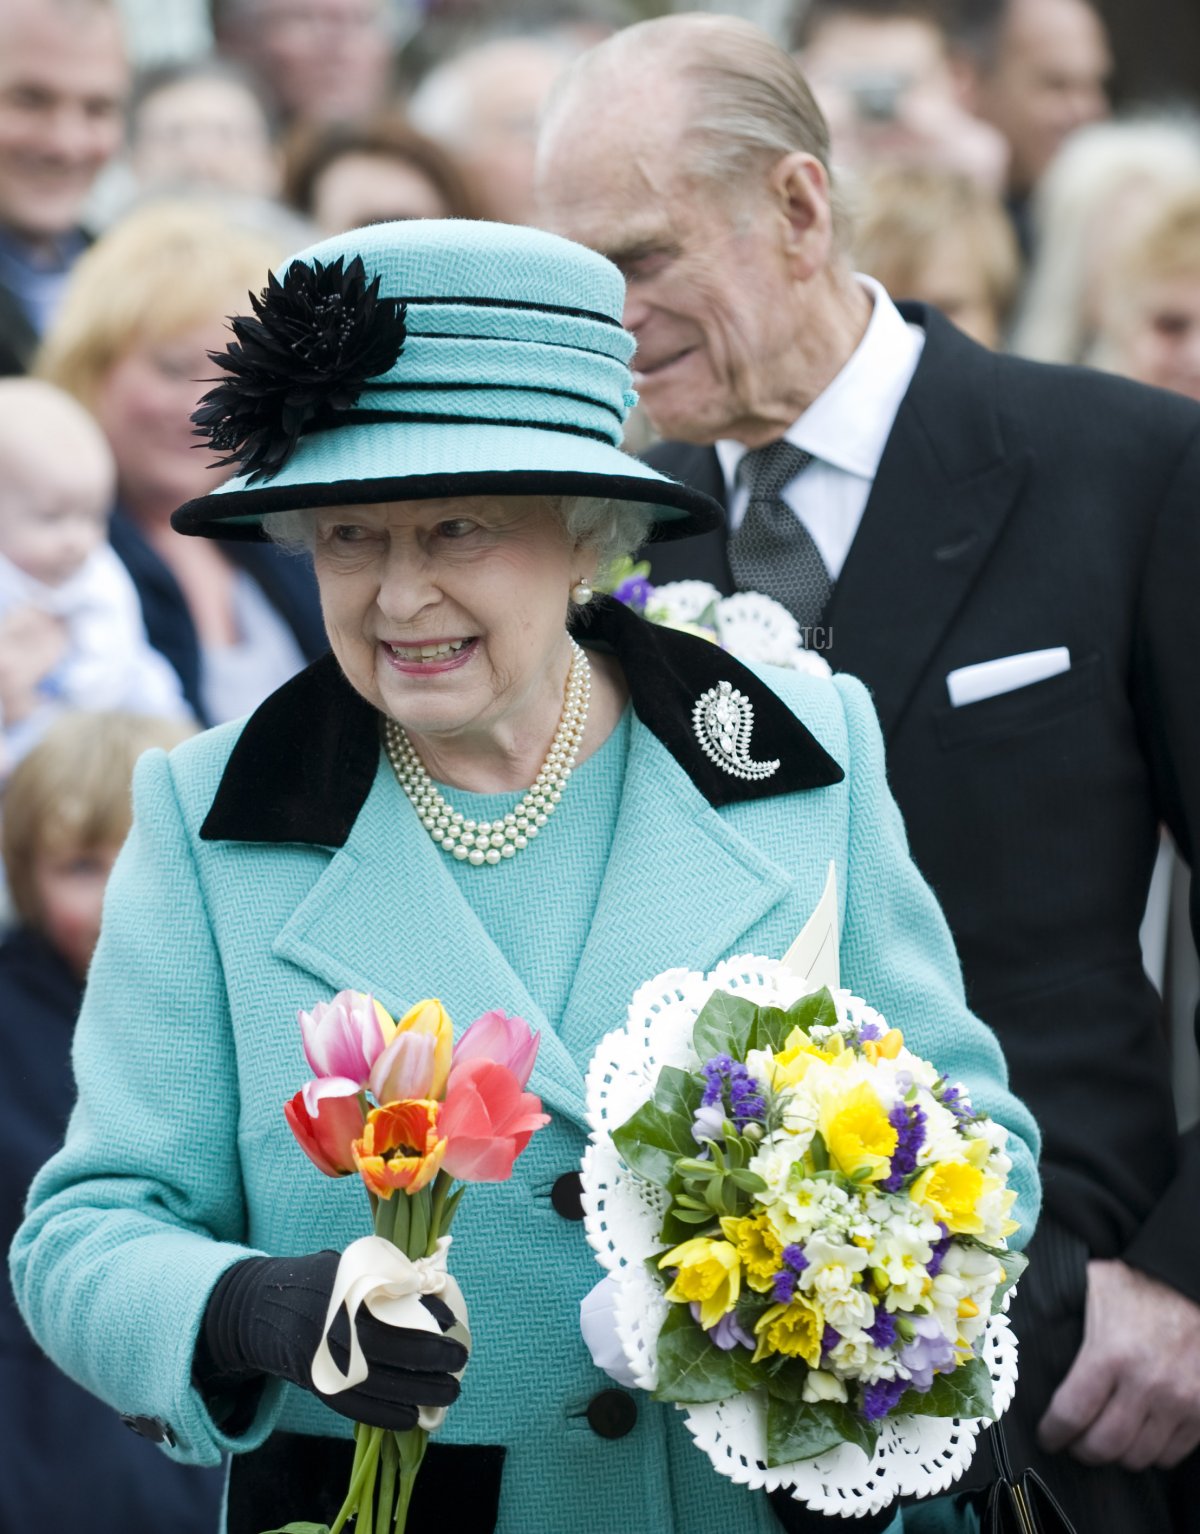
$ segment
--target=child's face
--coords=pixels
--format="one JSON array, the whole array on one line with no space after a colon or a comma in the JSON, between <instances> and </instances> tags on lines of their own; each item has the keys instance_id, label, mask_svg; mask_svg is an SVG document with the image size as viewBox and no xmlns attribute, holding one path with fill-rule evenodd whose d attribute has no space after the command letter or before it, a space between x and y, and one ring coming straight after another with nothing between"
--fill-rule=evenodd
<instances>
[{"instance_id":1,"label":"child's face","mask_svg":"<svg viewBox=\"0 0 1200 1534\"><path fill-rule=\"evenodd\" d=\"M32 879L38 914L37 926L79 979L84 980L99 935L104 889L119 850L119 844L104 844L88 848L69 846L54 850L43 849L33 856Z\"/></svg>"},{"instance_id":2,"label":"child's face","mask_svg":"<svg viewBox=\"0 0 1200 1534\"><path fill-rule=\"evenodd\" d=\"M47 586L59 586L75 574L106 538L111 489L107 478L97 473L92 454L78 459L64 451L61 455L20 453L6 454L0 477L0 552L25 573Z\"/></svg>"}]
</instances>

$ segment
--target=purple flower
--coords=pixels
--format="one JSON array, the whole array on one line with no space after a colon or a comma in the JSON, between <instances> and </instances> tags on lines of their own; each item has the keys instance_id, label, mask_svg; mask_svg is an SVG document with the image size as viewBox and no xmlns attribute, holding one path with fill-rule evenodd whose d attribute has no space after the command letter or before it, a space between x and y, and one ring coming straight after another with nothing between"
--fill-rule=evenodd
<instances>
[{"instance_id":1,"label":"purple flower","mask_svg":"<svg viewBox=\"0 0 1200 1534\"><path fill-rule=\"evenodd\" d=\"M776 1304L788 1304L793 1299L797 1282L796 1274L785 1268L777 1272L773 1279L772 1296Z\"/></svg>"},{"instance_id":2,"label":"purple flower","mask_svg":"<svg viewBox=\"0 0 1200 1534\"><path fill-rule=\"evenodd\" d=\"M911 1323L917 1335L901 1350L900 1361L910 1375L912 1387L921 1393L931 1388L934 1372L946 1372L954 1368L956 1357L953 1343L945 1336L935 1316L917 1316Z\"/></svg>"},{"instance_id":3,"label":"purple flower","mask_svg":"<svg viewBox=\"0 0 1200 1534\"><path fill-rule=\"evenodd\" d=\"M800 1245L796 1244L790 1244L783 1249L782 1256L784 1263L796 1273L801 1273L809 1266L809 1262Z\"/></svg>"},{"instance_id":4,"label":"purple flower","mask_svg":"<svg viewBox=\"0 0 1200 1534\"><path fill-rule=\"evenodd\" d=\"M959 1085L949 1085L944 1087L940 1097L941 1104L951 1111L960 1122L973 1120L975 1116L974 1111L964 1088Z\"/></svg>"},{"instance_id":5,"label":"purple flower","mask_svg":"<svg viewBox=\"0 0 1200 1534\"><path fill-rule=\"evenodd\" d=\"M877 1380L864 1389L862 1413L867 1420L876 1421L888 1415L893 1409L908 1388L909 1382L901 1378L887 1380Z\"/></svg>"},{"instance_id":6,"label":"purple flower","mask_svg":"<svg viewBox=\"0 0 1200 1534\"><path fill-rule=\"evenodd\" d=\"M842 1340L841 1333L828 1323L824 1327L821 1343L821 1355L826 1355L832 1352Z\"/></svg>"},{"instance_id":7,"label":"purple flower","mask_svg":"<svg viewBox=\"0 0 1200 1534\"><path fill-rule=\"evenodd\" d=\"M639 612L644 612L654 593L654 585L645 576L632 576L620 582L614 589L612 595L616 600L635 609Z\"/></svg>"},{"instance_id":8,"label":"purple flower","mask_svg":"<svg viewBox=\"0 0 1200 1534\"><path fill-rule=\"evenodd\" d=\"M858 1037L859 1042L878 1041L883 1037L883 1031L878 1023L867 1020L859 1026Z\"/></svg>"},{"instance_id":9,"label":"purple flower","mask_svg":"<svg viewBox=\"0 0 1200 1534\"><path fill-rule=\"evenodd\" d=\"M940 1272L945 1255L951 1243L951 1237L945 1225L939 1222L939 1227L943 1233L942 1237L934 1244L930 1261L926 1265L930 1278L936 1278Z\"/></svg>"},{"instance_id":10,"label":"purple flower","mask_svg":"<svg viewBox=\"0 0 1200 1534\"><path fill-rule=\"evenodd\" d=\"M895 1105L888 1114L889 1122L897 1132L897 1144L890 1161L889 1175L878 1184L882 1191L893 1193L898 1191L907 1177L915 1170L917 1156L924 1141L926 1118L924 1111L916 1104L910 1105L900 1102Z\"/></svg>"},{"instance_id":11,"label":"purple flower","mask_svg":"<svg viewBox=\"0 0 1200 1534\"><path fill-rule=\"evenodd\" d=\"M738 1321L735 1312L731 1311L722 1317L715 1326L707 1329L706 1334L716 1347L724 1351L728 1351L739 1345L752 1350L756 1347L755 1339L747 1333ZM694 1320L700 1321L700 1303L692 1302L689 1308Z\"/></svg>"},{"instance_id":12,"label":"purple flower","mask_svg":"<svg viewBox=\"0 0 1200 1534\"><path fill-rule=\"evenodd\" d=\"M701 1069L706 1083L701 1105L706 1108L720 1106L729 1110L727 1114L739 1132L751 1121L761 1122L765 1117L765 1104L758 1085L743 1063L734 1061L727 1053L710 1058Z\"/></svg>"},{"instance_id":13,"label":"purple flower","mask_svg":"<svg viewBox=\"0 0 1200 1534\"><path fill-rule=\"evenodd\" d=\"M880 1305L876 1309L874 1323L865 1332L876 1348L885 1349L890 1347L896 1342L897 1328L894 1316Z\"/></svg>"}]
</instances>

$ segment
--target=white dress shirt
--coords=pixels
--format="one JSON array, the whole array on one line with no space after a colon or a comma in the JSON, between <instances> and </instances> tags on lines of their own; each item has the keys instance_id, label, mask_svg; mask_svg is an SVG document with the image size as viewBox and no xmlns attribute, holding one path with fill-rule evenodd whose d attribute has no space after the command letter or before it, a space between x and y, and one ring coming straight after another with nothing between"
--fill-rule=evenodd
<instances>
[{"instance_id":1,"label":"white dress shirt","mask_svg":"<svg viewBox=\"0 0 1200 1534\"><path fill-rule=\"evenodd\" d=\"M863 338L841 371L785 433L785 439L812 454L814 461L784 489L783 498L809 530L833 581L839 576L862 517L894 420L917 366L926 339L920 326L905 321L881 285L870 276L855 274L874 300L871 317ZM748 489L737 481L737 468L747 449L739 441L721 440L714 444L726 482L729 530L739 527L748 503Z\"/></svg>"}]
</instances>

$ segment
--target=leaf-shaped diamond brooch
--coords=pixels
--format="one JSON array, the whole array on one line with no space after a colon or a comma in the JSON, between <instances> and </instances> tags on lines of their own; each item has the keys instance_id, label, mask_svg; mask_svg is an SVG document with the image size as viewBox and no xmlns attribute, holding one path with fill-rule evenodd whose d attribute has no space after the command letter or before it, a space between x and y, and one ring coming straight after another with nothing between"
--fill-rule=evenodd
<instances>
[{"instance_id":1,"label":"leaf-shaped diamond brooch","mask_svg":"<svg viewBox=\"0 0 1200 1534\"><path fill-rule=\"evenodd\" d=\"M702 750L717 766L730 775L747 780L764 779L774 774L780 766L780 760L757 762L749 757L749 743L754 721L753 707L749 699L729 682L723 681L701 694L693 709L693 728Z\"/></svg>"}]
</instances>

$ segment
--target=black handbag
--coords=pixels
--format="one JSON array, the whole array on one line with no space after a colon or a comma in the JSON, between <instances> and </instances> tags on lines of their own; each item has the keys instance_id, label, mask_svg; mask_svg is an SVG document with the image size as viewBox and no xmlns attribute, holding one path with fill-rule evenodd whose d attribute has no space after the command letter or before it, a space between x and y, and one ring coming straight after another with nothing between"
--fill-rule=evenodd
<instances>
[{"instance_id":1,"label":"black handbag","mask_svg":"<svg viewBox=\"0 0 1200 1534\"><path fill-rule=\"evenodd\" d=\"M1031 1469L1024 1470L1018 1478L1014 1476L1006 1442L1000 1423L996 1420L985 1430L996 1471L996 1478L987 1490L981 1513L981 1534L1076 1534L1074 1526L1039 1475Z\"/></svg>"}]
</instances>

